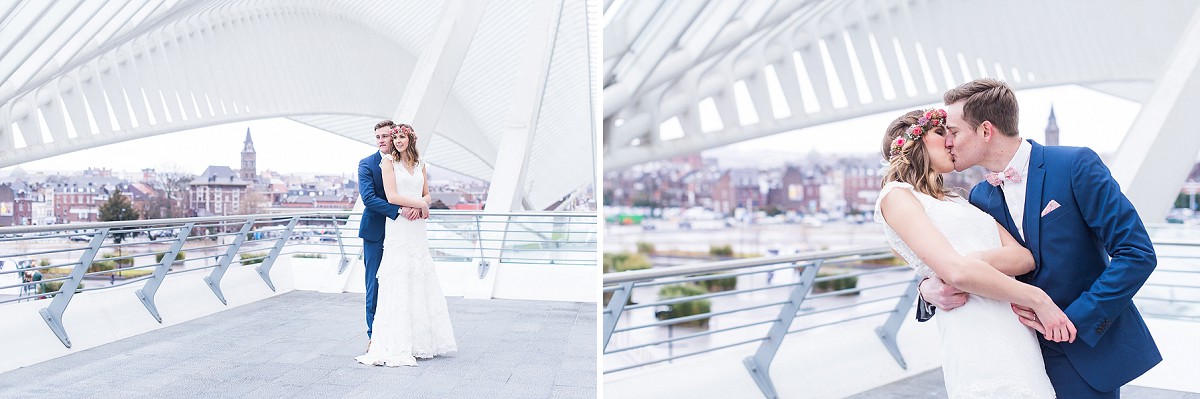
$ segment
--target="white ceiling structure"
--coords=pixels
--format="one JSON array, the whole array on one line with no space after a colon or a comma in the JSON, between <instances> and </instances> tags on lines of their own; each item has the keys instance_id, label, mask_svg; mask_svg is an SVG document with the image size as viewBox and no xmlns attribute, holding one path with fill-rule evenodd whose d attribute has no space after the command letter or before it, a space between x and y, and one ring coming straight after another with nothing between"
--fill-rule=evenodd
<instances>
[{"instance_id":1,"label":"white ceiling structure","mask_svg":"<svg viewBox=\"0 0 1200 399\"><path fill-rule=\"evenodd\" d=\"M1143 108L1117 154L1113 174L1148 220L1161 220L1200 150L1200 112L1200 14L1197 2L1180 0L1130 1L1119 0L1001 1L915 0L606 0L604 6L604 169L615 170L826 123L940 102L944 91L981 76L1003 79L1017 90L1075 84L1142 103Z\"/></svg>"},{"instance_id":2,"label":"white ceiling structure","mask_svg":"<svg viewBox=\"0 0 1200 399\"><path fill-rule=\"evenodd\" d=\"M288 118L342 136L374 145L372 126L382 118L411 123L417 130L425 159L437 166L491 182L496 192L497 176L520 176L503 180L520 208L542 209L594 180L600 93L598 83L600 6L596 1L548 0L122 0L0 1L0 158L2 167L107 144L217 124L276 117Z\"/></svg>"},{"instance_id":3,"label":"white ceiling structure","mask_svg":"<svg viewBox=\"0 0 1200 399\"><path fill-rule=\"evenodd\" d=\"M1004 79L1017 89L1076 84L1144 102L1197 8L1197 2L1174 0L1139 2L1112 0L1037 1L877 0L639 0L607 0L604 12L605 169L612 170L825 123L939 102L943 91L983 75ZM716 114L719 123L702 124L700 114Z\"/></svg>"}]
</instances>

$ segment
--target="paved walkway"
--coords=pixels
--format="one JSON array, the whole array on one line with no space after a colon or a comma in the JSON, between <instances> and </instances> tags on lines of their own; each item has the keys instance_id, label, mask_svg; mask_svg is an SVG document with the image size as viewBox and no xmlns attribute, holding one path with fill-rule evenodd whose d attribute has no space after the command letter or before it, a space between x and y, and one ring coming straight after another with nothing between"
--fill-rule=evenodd
<instances>
[{"instance_id":1,"label":"paved walkway","mask_svg":"<svg viewBox=\"0 0 1200 399\"><path fill-rule=\"evenodd\" d=\"M921 374L850 397L850 399L881 399L904 398L947 398L943 379L942 370L938 368ZM1200 399L1200 393L1192 393L1161 389L1133 386L1124 386L1121 391L1121 397L1128 399Z\"/></svg>"},{"instance_id":2,"label":"paved walkway","mask_svg":"<svg viewBox=\"0 0 1200 399\"><path fill-rule=\"evenodd\" d=\"M459 352L429 360L418 360L418 367L385 368L360 365L352 359L366 350L361 294L326 294L304 291L296 291L27 367L0 374L0 398L86 397L95 398L370 398L393 397L418 398L596 398L596 305L588 303L447 298Z\"/></svg>"}]
</instances>

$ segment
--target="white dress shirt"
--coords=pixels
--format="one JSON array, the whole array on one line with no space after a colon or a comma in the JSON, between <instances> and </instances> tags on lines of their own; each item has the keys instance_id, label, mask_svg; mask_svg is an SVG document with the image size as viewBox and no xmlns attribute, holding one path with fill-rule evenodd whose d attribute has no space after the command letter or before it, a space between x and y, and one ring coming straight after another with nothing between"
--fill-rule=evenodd
<instances>
[{"instance_id":1,"label":"white dress shirt","mask_svg":"<svg viewBox=\"0 0 1200 399\"><path fill-rule=\"evenodd\" d=\"M1028 141L1022 140L1020 145L1005 169L1010 167L1019 172L1021 178L1019 182L1004 181L1001 185L1002 190L1009 212L1022 239L1024 238L1023 227L1023 214L1025 206L1025 202L1029 163L1032 146Z\"/></svg>"}]
</instances>

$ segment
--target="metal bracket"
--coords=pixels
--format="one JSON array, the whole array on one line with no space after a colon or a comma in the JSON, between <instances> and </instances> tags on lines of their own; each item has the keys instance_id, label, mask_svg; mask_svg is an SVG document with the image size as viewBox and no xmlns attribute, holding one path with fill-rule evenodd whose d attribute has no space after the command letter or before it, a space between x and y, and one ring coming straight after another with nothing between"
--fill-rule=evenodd
<instances>
[{"instance_id":1,"label":"metal bracket","mask_svg":"<svg viewBox=\"0 0 1200 399\"><path fill-rule=\"evenodd\" d=\"M276 291L269 274L274 262L289 238L299 220L299 215L292 218L287 227L270 253L255 269L271 290Z\"/></svg>"},{"instance_id":2,"label":"metal bracket","mask_svg":"<svg viewBox=\"0 0 1200 399\"><path fill-rule=\"evenodd\" d=\"M895 308L883 325L875 329L876 335L879 337L886 348L902 369L907 370L907 365L899 350L897 342L897 337L898 331L917 297L917 288L923 277L917 274L909 285L906 290L904 295L899 299Z\"/></svg>"},{"instance_id":3,"label":"metal bracket","mask_svg":"<svg viewBox=\"0 0 1200 399\"><path fill-rule=\"evenodd\" d=\"M481 259L478 265L478 269L479 279L483 279L485 278L490 267L490 262L485 259Z\"/></svg>"},{"instance_id":4,"label":"metal bracket","mask_svg":"<svg viewBox=\"0 0 1200 399\"><path fill-rule=\"evenodd\" d=\"M156 267L151 278L146 283L143 287L137 290L135 294L155 319L162 324L162 319L158 311L154 302L154 297L166 274L170 266L181 249L194 225L194 223L189 223L180 228L176 243L172 247L163 257L160 264Z\"/></svg>"},{"instance_id":5,"label":"metal bracket","mask_svg":"<svg viewBox=\"0 0 1200 399\"><path fill-rule=\"evenodd\" d=\"M62 317L81 280L97 254L109 232L108 227L100 230L94 235L87 248L80 257L80 263L73 268L68 280L66 279L48 307L39 310L39 313L54 333L67 348L71 348L71 342L62 323Z\"/></svg>"},{"instance_id":6,"label":"metal bracket","mask_svg":"<svg viewBox=\"0 0 1200 399\"><path fill-rule=\"evenodd\" d=\"M622 283L614 292L605 311L603 325L604 331L602 351L606 349L618 321L631 294L633 287L633 283Z\"/></svg>"},{"instance_id":7,"label":"metal bracket","mask_svg":"<svg viewBox=\"0 0 1200 399\"><path fill-rule=\"evenodd\" d=\"M228 304L220 288L220 282L234 257L245 240L247 234L254 224L255 219L249 218L244 224L239 233L222 258L219 265L211 272L209 276L204 277L205 282L223 304Z\"/></svg>"},{"instance_id":8,"label":"metal bracket","mask_svg":"<svg viewBox=\"0 0 1200 399\"><path fill-rule=\"evenodd\" d=\"M771 327L765 340L763 340L755 354L744 359L743 362L752 377L766 398L775 399L779 397L769 373L771 363L788 331L807 294L811 289L818 270L823 262L823 258L804 268L800 282L789 295L789 301L783 305L778 317Z\"/></svg>"}]
</instances>

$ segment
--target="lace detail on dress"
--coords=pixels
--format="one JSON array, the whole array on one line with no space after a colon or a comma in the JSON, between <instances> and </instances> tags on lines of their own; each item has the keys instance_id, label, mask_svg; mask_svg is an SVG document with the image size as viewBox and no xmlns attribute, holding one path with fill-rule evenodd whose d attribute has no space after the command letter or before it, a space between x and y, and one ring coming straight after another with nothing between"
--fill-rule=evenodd
<instances>
[{"instance_id":1,"label":"lace detail on dress","mask_svg":"<svg viewBox=\"0 0 1200 399\"><path fill-rule=\"evenodd\" d=\"M1021 324L1012 313L1008 303L972 294L965 305L952 311L938 312L936 318L942 342L942 363L947 391L950 398L1053 398L1054 391L1045 372L1040 347L1032 330ZM934 276L932 269L922 261L886 222L879 207L883 198L896 188L911 190L922 206L926 215L941 234L946 237L953 249L961 254L1000 247L998 224L993 219L958 196L940 200L914 190L910 184L899 182L889 182L881 189L875 208L874 220L884 225L884 232L889 244L919 275Z\"/></svg>"}]
</instances>

